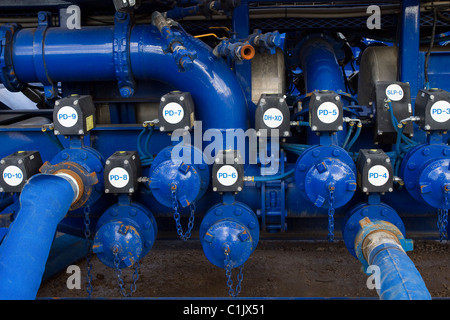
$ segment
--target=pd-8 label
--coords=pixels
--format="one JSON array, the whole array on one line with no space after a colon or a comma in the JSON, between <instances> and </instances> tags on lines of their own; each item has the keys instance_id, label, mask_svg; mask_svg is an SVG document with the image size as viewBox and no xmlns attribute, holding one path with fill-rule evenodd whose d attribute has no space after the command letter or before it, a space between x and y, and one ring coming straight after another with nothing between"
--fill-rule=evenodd
<instances>
[{"instance_id":1,"label":"pd-8 label","mask_svg":"<svg viewBox=\"0 0 450 320\"><path fill-rule=\"evenodd\" d=\"M183 119L184 115L184 111L181 105L175 102L170 102L163 108L162 113L163 116L166 121L171 124L176 124L180 122Z\"/></svg>"},{"instance_id":2,"label":"pd-8 label","mask_svg":"<svg viewBox=\"0 0 450 320\"><path fill-rule=\"evenodd\" d=\"M223 165L217 172L217 178L218 182L224 186L230 186L234 184L235 184L238 179L238 173L236 169L230 165Z\"/></svg>"},{"instance_id":3,"label":"pd-8 label","mask_svg":"<svg viewBox=\"0 0 450 320\"><path fill-rule=\"evenodd\" d=\"M336 104L333 103L328 101L323 103L318 107L317 112L317 116L322 123L326 123L328 124L332 123L336 121L339 115L339 110Z\"/></svg>"},{"instance_id":4,"label":"pd-8 label","mask_svg":"<svg viewBox=\"0 0 450 320\"><path fill-rule=\"evenodd\" d=\"M76 111L73 107L68 106L64 106L58 111L57 115L57 119L59 123L63 126L68 128L73 126L77 123L78 119L78 115Z\"/></svg>"},{"instance_id":5,"label":"pd-8 label","mask_svg":"<svg viewBox=\"0 0 450 320\"><path fill-rule=\"evenodd\" d=\"M388 182L389 178L389 173L387 168L381 165L376 165L369 169L368 176L368 181L374 186L382 186Z\"/></svg>"},{"instance_id":6,"label":"pd-8 label","mask_svg":"<svg viewBox=\"0 0 450 320\"><path fill-rule=\"evenodd\" d=\"M3 172L3 178L6 183L11 186L17 186L21 184L23 180L23 173L21 169L16 166L7 166Z\"/></svg>"},{"instance_id":7,"label":"pd-8 label","mask_svg":"<svg viewBox=\"0 0 450 320\"><path fill-rule=\"evenodd\" d=\"M444 100L440 100L440 101L435 102L430 109L430 113L433 120L440 123L447 122L450 118L450 103Z\"/></svg>"},{"instance_id":8,"label":"pd-8 label","mask_svg":"<svg viewBox=\"0 0 450 320\"><path fill-rule=\"evenodd\" d=\"M126 186L128 184L129 180L129 176L128 172L124 169L119 167L115 167L117 168L112 169L109 174L108 177L109 177L109 181L113 187L117 188L122 188Z\"/></svg>"},{"instance_id":9,"label":"pd-8 label","mask_svg":"<svg viewBox=\"0 0 450 320\"><path fill-rule=\"evenodd\" d=\"M282 112L278 109L274 108L269 108L271 109L266 110L263 116L263 120L265 125L271 128L276 128L280 126L282 124L283 118Z\"/></svg>"}]
</instances>

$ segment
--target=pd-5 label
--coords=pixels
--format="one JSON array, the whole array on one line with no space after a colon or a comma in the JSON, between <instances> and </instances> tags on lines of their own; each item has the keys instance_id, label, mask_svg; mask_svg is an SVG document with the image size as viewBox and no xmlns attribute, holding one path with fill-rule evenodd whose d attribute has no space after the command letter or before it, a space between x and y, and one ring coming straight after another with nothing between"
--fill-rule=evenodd
<instances>
[{"instance_id":1,"label":"pd-5 label","mask_svg":"<svg viewBox=\"0 0 450 320\"><path fill-rule=\"evenodd\" d=\"M322 123L326 123L328 124L332 123L336 121L339 115L339 110L336 104L333 103L328 101L323 103L318 107L317 112L317 116Z\"/></svg>"}]
</instances>

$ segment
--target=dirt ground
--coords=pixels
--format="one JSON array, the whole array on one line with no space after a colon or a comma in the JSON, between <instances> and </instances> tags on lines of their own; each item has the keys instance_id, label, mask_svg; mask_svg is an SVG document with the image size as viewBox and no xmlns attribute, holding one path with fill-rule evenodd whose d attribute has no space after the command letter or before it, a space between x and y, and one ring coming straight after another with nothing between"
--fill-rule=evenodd
<instances>
[{"instance_id":1,"label":"dirt ground","mask_svg":"<svg viewBox=\"0 0 450 320\"><path fill-rule=\"evenodd\" d=\"M245 264L242 290L239 297L313 297L358 298L363 297L378 298L377 292L366 287L367 276L361 272L361 264L349 254L343 242L339 241L333 243L323 242L288 241L265 240L260 241L256 250ZM205 258L200 243L194 240L185 242L173 240L157 241L149 254L141 262L137 289L132 297L228 297L225 271L214 266ZM449 243L440 243L436 241L414 241L414 251L408 253L423 278L433 298L450 297L450 262ZM74 298L86 298L84 278L86 274L86 261L82 259L79 263L82 276L82 289L67 289L66 282L69 274L62 272L42 284L37 298L57 297ZM116 276L112 269L105 267L94 255L92 260L93 289L92 298L120 298ZM133 270L129 269L122 271L127 293L131 283ZM233 279L236 284L235 276L237 271L233 269Z\"/></svg>"}]
</instances>

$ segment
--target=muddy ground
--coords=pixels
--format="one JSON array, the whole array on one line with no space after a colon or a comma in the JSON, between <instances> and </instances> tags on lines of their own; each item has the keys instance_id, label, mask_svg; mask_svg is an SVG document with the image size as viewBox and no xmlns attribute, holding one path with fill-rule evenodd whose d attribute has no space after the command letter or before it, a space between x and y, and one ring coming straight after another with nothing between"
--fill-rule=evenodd
<instances>
[{"instance_id":1,"label":"muddy ground","mask_svg":"<svg viewBox=\"0 0 450 320\"><path fill-rule=\"evenodd\" d=\"M245 264L242 290L239 297L343 297L358 298L362 297L377 298L376 290L369 290L366 286L367 276L361 272L361 264L350 255L342 241L332 243L324 242L282 241L268 240L259 242L257 249ZM228 297L226 283L225 271L214 266L205 258L199 241L187 241L164 240L157 241L151 251L141 262L137 289L132 297ZM422 275L433 298L450 297L450 244L436 241L414 241L415 248L409 255ZM80 290L75 289L69 290L66 285L69 274L62 272L42 284L37 298L52 297L81 298L87 297L84 280L86 273L86 261L82 259L79 263L82 276L82 286ZM113 270L106 267L94 256L92 260L93 289L92 298L121 297ZM132 269L123 271L125 286L128 293L132 278Z\"/></svg>"}]
</instances>

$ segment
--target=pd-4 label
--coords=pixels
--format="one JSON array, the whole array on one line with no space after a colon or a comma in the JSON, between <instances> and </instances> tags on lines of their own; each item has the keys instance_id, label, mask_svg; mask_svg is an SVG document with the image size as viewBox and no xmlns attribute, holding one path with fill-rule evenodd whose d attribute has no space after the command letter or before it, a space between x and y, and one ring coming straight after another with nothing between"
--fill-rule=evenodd
<instances>
[{"instance_id":1,"label":"pd-4 label","mask_svg":"<svg viewBox=\"0 0 450 320\"><path fill-rule=\"evenodd\" d=\"M382 186L388 182L389 178L389 173L387 168L383 166L379 165L376 165L369 169L368 176L368 181L374 186Z\"/></svg>"}]
</instances>

